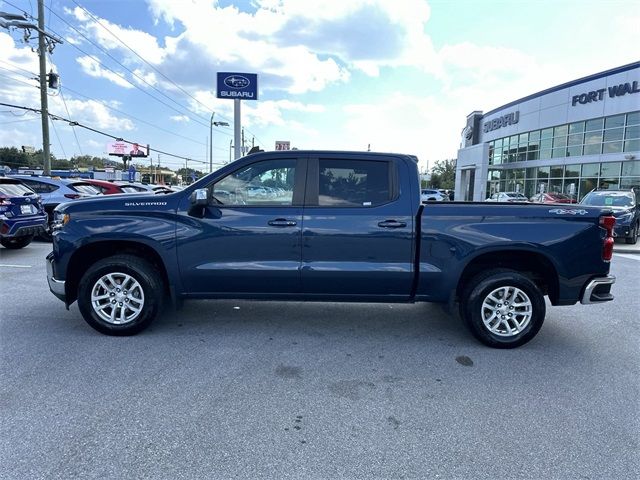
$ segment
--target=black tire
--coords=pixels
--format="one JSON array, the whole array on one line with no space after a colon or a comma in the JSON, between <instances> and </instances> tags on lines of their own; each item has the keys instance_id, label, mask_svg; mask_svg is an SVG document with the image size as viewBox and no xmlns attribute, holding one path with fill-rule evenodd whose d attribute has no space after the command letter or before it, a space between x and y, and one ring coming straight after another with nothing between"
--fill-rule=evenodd
<instances>
[{"instance_id":1,"label":"black tire","mask_svg":"<svg viewBox=\"0 0 640 480\"><path fill-rule=\"evenodd\" d=\"M24 236L10 238L4 238L0 239L0 244L8 249L20 249L25 247L30 244L33 239L33 235L28 235Z\"/></svg>"},{"instance_id":2,"label":"black tire","mask_svg":"<svg viewBox=\"0 0 640 480\"><path fill-rule=\"evenodd\" d=\"M627 244L635 244L637 243L638 233L640 227L637 223L631 232L630 231L630 236L625 238L626 245Z\"/></svg>"},{"instance_id":3,"label":"black tire","mask_svg":"<svg viewBox=\"0 0 640 480\"><path fill-rule=\"evenodd\" d=\"M462 295L460 305L461 317L473 335L481 342L490 347L505 349L518 347L530 341L538 332L543 324L546 313L546 307L543 294L537 285L521 273L512 270L502 269L494 269L478 275L471 280ZM515 311L513 305L509 305L510 298L503 304L493 302L488 296L499 289L511 287L513 293L517 295L516 299L525 300L524 302L516 302ZM491 313L492 309L484 305L485 300L494 307L498 307L495 312L499 314L500 318L492 313L487 319L490 325L492 318L498 322L492 326L494 332L485 323L485 314ZM527 300L530 304L530 308L520 305ZM509 333L506 329L515 330L515 333ZM517 326L519 317L522 326ZM500 299L501 292L496 294Z\"/></svg>"},{"instance_id":4,"label":"black tire","mask_svg":"<svg viewBox=\"0 0 640 480\"><path fill-rule=\"evenodd\" d=\"M149 326L158 315L161 309L163 296L164 286L159 272L150 262L133 255L116 255L98 261L87 270L80 280L78 291L78 305L81 313L86 322L94 329L104 334L116 336L124 336L137 334ZM100 316L94 308L91 297L94 287L99 288L96 283L107 274L116 274L116 287L118 274L131 276L138 284L137 293L141 289L143 294L142 301L136 300L140 305L140 311L135 318L125 323L117 324L111 323ZM106 300L101 309L104 315L110 310ZM128 293L123 288L117 292ZM123 302L115 304L122 306ZM129 294L135 294L133 290ZM117 307L113 306L110 311ZM123 300L129 302L128 298Z\"/></svg>"}]
</instances>

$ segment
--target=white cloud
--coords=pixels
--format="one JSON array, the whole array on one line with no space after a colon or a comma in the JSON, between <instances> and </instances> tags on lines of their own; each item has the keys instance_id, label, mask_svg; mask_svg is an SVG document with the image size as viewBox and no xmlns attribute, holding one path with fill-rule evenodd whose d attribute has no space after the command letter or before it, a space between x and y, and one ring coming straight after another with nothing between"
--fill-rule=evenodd
<instances>
[{"instance_id":1,"label":"white cloud","mask_svg":"<svg viewBox=\"0 0 640 480\"><path fill-rule=\"evenodd\" d=\"M115 84L124 88L133 88L133 85L126 80L123 74L118 75L112 71L105 69L99 64L97 60L89 56L83 56L76 59L83 72L92 77L97 78L103 78L108 80Z\"/></svg>"},{"instance_id":2,"label":"white cloud","mask_svg":"<svg viewBox=\"0 0 640 480\"><path fill-rule=\"evenodd\" d=\"M172 121L179 122L189 122L190 120L188 116L186 115L175 115L169 117Z\"/></svg>"}]
</instances>

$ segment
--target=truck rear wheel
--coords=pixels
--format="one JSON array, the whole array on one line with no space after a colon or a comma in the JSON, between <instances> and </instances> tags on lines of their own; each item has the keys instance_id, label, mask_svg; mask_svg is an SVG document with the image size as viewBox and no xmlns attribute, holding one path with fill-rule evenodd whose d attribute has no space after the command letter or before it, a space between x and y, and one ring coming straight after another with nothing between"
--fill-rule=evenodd
<instances>
[{"instance_id":1,"label":"truck rear wheel","mask_svg":"<svg viewBox=\"0 0 640 480\"><path fill-rule=\"evenodd\" d=\"M538 286L527 277L516 271L503 269L494 269L474 277L462 296L460 306L461 316L473 335L484 344L494 348L515 348L528 342L536 335L542 326L546 312L544 296Z\"/></svg>"},{"instance_id":2,"label":"truck rear wheel","mask_svg":"<svg viewBox=\"0 0 640 480\"><path fill-rule=\"evenodd\" d=\"M147 261L132 255L116 255L98 261L87 270L80 280L78 292L78 306L85 320L91 327L104 334L120 336L137 334L148 326L158 315L162 304L163 286L161 276L155 267Z\"/></svg>"}]
</instances>

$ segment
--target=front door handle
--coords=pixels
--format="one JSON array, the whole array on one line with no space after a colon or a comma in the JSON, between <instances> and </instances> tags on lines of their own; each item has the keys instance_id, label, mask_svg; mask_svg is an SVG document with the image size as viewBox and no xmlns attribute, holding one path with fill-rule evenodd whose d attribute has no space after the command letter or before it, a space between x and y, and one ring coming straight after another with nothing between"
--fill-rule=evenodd
<instances>
[{"instance_id":1,"label":"front door handle","mask_svg":"<svg viewBox=\"0 0 640 480\"><path fill-rule=\"evenodd\" d=\"M282 218L272 220L268 221L269 226L282 227L287 227L296 226L298 222L291 220L289 220Z\"/></svg>"},{"instance_id":2,"label":"front door handle","mask_svg":"<svg viewBox=\"0 0 640 480\"><path fill-rule=\"evenodd\" d=\"M386 220L378 223L378 226L384 228L403 228L407 226L406 222L403 222L395 220Z\"/></svg>"}]
</instances>

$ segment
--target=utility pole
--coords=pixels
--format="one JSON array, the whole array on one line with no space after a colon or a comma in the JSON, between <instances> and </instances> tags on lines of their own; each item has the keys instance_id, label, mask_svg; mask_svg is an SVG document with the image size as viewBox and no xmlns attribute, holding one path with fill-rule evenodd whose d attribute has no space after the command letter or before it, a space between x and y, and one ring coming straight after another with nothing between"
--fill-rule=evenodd
<instances>
[{"instance_id":1,"label":"utility pole","mask_svg":"<svg viewBox=\"0 0 640 480\"><path fill-rule=\"evenodd\" d=\"M47 86L46 55L45 28L44 0L38 0L38 28L39 32L38 41L39 69L40 92L41 100L41 116L43 144L44 168L44 176L51 176L50 142L49 137L49 122L48 109Z\"/></svg>"},{"instance_id":2,"label":"utility pole","mask_svg":"<svg viewBox=\"0 0 640 480\"><path fill-rule=\"evenodd\" d=\"M51 83L51 88L57 88L57 82L58 76L52 73L51 77L47 79L46 56L47 52L51 53L57 44L63 44L62 40L52 35L48 34L45 29L44 0L38 0L38 24L31 23L27 20L34 18L25 13L22 15L0 12L0 28L15 28L24 30L24 41L28 42L31 36L31 30L38 31L39 78L41 99L41 113L42 123L44 174L51 175L50 145L49 134L49 121L47 91L48 79Z\"/></svg>"}]
</instances>

